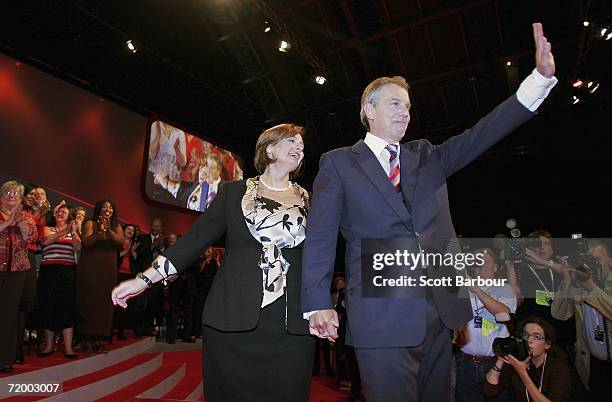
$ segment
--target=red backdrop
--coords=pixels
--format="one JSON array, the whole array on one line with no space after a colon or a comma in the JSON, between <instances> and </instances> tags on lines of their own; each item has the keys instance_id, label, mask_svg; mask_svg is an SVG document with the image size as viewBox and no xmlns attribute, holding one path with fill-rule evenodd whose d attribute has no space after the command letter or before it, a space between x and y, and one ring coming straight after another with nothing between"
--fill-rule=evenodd
<instances>
[{"instance_id":1,"label":"red backdrop","mask_svg":"<svg viewBox=\"0 0 612 402\"><path fill-rule=\"evenodd\" d=\"M141 181L147 121L144 117L27 65L0 54L0 172L37 184L50 187L93 204L101 198L109 198L116 202L120 217L148 230L152 216L160 216L164 222L164 232L185 233L195 219L194 215L148 204L141 193Z\"/></svg>"}]
</instances>

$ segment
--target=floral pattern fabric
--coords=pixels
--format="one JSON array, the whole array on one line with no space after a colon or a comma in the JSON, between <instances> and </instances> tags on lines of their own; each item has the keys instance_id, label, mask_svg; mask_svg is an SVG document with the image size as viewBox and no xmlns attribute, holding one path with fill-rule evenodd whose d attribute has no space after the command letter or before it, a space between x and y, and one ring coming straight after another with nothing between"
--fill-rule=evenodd
<instances>
[{"instance_id":1,"label":"floral pattern fabric","mask_svg":"<svg viewBox=\"0 0 612 402\"><path fill-rule=\"evenodd\" d=\"M259 177L247 179L246 184L246 191L242 201L242 208L246 224L253 237L262 244L262 251L259 262L259 266L262 271L262 287L263 291L262 308L272 303L284 294L286 283L286 276L291 264L282 256L282 249L297 247L305 238L305 234L307 215L307 209L309 205L308 193L301 187L294 183L294 187L299 191L302 201L302 205L296 205L284 204L257 194Z\"/></svg>"}]
</instances>

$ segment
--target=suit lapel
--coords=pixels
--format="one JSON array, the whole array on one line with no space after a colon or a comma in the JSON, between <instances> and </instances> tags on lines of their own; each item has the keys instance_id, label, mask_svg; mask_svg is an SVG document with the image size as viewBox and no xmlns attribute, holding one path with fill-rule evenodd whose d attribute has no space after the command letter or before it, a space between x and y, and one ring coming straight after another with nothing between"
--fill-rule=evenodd
<instances>
[{"instance_id":1,"label":"suit lapel","mask_svg":"<svg viewBox=\"0 0 612 402\"><path fill-rule=\"evenodd\" d=\"M402 197L394 188L380 163L373 153L363 140L359 140L352 148L353 152L356 157L359 164L368 178L381 194L385 200L398 216L406 220L410 220L410 215L402 199Z\"/></svg>"}]
</instances>

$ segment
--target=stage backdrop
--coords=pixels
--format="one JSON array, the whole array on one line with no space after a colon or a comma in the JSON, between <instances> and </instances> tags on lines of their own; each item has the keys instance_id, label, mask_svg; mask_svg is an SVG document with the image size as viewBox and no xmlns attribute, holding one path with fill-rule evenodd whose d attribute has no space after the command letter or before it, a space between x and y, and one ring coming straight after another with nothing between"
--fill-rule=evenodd
<instances>
[{"instance_id":1,"label":"stage backdrop","mask_svg":"<svg viewBox=\"0 0 612 402\"><path fill-rule=\"evenodd\" d=\"M122 220L135 223L148 231L151 217L158 216L164 221L164 233L174 232L184 234L198 215L172 210L147 203L141 192L141 179L147 127L147 118L126 109L9 57L0 53L0 173L20 178L26 181L59 191L92 204L102 198L110 198L116 202Z\"/></svg>"}]
</instances>

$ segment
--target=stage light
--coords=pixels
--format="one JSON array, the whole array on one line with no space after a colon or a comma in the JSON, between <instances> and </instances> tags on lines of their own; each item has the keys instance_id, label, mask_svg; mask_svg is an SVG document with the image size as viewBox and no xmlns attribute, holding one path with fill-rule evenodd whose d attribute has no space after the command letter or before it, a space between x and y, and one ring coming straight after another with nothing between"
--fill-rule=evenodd
<instances>
[{"instance_id":1,"label":"stage light","mask_svg":"<svg viewBox=\"0 0 612 402\"><path fill-rule=\"evenodd\" d=\"M507 61L506 64L507 67L509 67L513 64L512 63L511 61Z\"/></svg>"},{"instance_id":2,"label":"stage light","mask_svg":"<svg viewBox=\"0 0 612 402\"><path fill-rule=\"evenodd\" d=\"M506 222L506 228L511 229L513 229L517 227L517 222L516 218L508 218Z\"/></svg>"},{"instance_id":3,"label":"stage light","mask_svg":"<svg viewBox=\"0 0 612 402\"><path fill-rule=\"evenodd\" d=\"M584 83L583 82L581 79L577 79L576 81L572 83L572 87L577 88L578 88L582 87Z\"/></svg>"},{"instance_id":4,"label":"stage light","mask_svg":"<svg viewBox=\"0 0 612 402\"><path fill-rule=\"evenodd\" d=\"M511 230L510 233L513 238L517 238L521 236L521 232L520 229L516 228L515 228Z\"/></svg>"},{"instance_id":5,"label":"stage light","mask_svg":"<svg viewBox=\"0 0 612 402\"><path fill-rule=\"evenodd\" d=\"M592 94L596 91L597 91L600 85L598 82L590 81L587 85L588 91Z\"/></svg>"},{"instance_id":6,"label":"stage light","mask_svg":"<svg viewBox=\"0 0 612 402\"><path fill-rule=\"evenodd\" d=\"M271 31L271 26L270 26L268 21L265 21L265 25L264 32L267 33Z\"/></svg>"},{"instance_id":7,"label":"stage light","mask_svg":"<svg viewBox=\"0 0 612 402\"><path fill-rule=\"evenodd\" d=\"M584 27L588 27L590 25L589 21L583 21L583 25Z\"/></svg>"},{"instance_id":8,"label":"stage light","mask_svg":"<svg viewBox=\"0 0 612 402\"><path fill-rule=\"evenodd\" d=\"M314 79L316 83L320 85L324 85L326 81L326 79L325 77L321 75L316 75Z\"/></svg>"},{"instance_id":9,"label":"stage light","mask_svg":"<svg viewBox=\"0 0 612 402\"><path fill-rule=\"evenodd\" d=\"M578 98L575 94L572 98L572 105L575 105L580 102L580 98Z\"/></svg>"},{"instance_id":10,"label":"stage light","mask_svg":"<svg viewBox=\"0 0 612 402\"><path fill-rule=\"evenodd\" d=\"M604 28L600 31L600 35L603 37L605 36L607 31L608 31L608 28L604 27L606 28Z\"/></svg>"},{"instance_id":11,"label":"stage light","mask_svg":"<svg viewBox=\"0 0 612 402\"><path fill-rule=\"evenodd\" d=\"M609 32L605 38L606 41L610 40L612 37L612 32Z\"/></svg>"},{"instance_id":12,"label":"stage light","mask_svg":"<svg viewBox=\"0 0 612 402\"><path fill-rule=\"evenodd\" d=\"M137 49L135 45L132 40L128 40L127 39L126 44L128 48L132 53L136 53L137 51Z\"/></svg>"},{"instance_id":13,"label":"stage light","mask_svg":"<svg viewBox=\"0 0 612 402\"><path fill-rule=\"evenodd\" d=\"M281 40L278 50L281 52L285 52L286 53L290 47L290 44L287 42L283 40Z\"/></svg>"}]
</instances>

